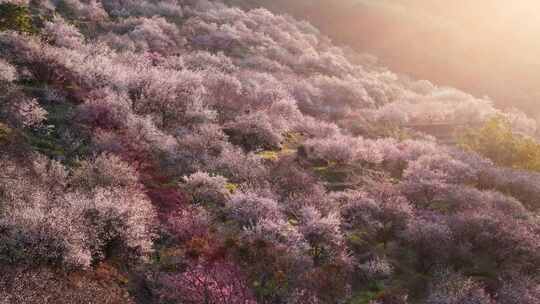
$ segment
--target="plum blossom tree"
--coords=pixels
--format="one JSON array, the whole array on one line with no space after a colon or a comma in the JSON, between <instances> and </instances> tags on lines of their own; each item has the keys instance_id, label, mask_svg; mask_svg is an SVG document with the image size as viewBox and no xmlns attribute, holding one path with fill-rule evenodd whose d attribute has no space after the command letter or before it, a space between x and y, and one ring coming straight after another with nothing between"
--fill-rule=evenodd
<instances>
[{"instance_id":1,"label":"plum blossom tree","mask_svg":"<svg viewBox=\"0 0 540 304\"><path fill-rule=\"evenodd\" d=\"M310 245L310 250L316 265L327 261L341 258L346 254L344 251L344 242L342 234L340 230L340 220L338 215L334 213L323 217L317 210L312 207L305 207L302 211L302 217L300 223L299 231L303 234L305 239Z\"/></svg>"},{"instance_id":2,"label":"plum blossom tree","mask_svg":"<svg viewBox=\"0 0 540 304\"><path fill-rule=\"evenodd\" d=\"M135 169L115 155L111 154L101 154L91 161L81 161L78 168L73 171L70 180L70 182L77 186L78 188L91 190L97 187L108 188L122 187L131 188L137 188L139 180L138 174Z\"/></svg>"},{"instance_id":3,"label":"plum blossom tree","mask_svg":"<svg viewBox=\"0 0 540 304\"><path fill-rule=\"evenodd\" d=\"M502 288L498 290L497 297L498 302L503 303L507 303L511 304L518 303L523 303L525 304L534 303L540 299L540 290L537 282L533 279L526 277L515 279L510 278L506 280L503 284Z\"/></svg>"},{"instance_id":4,"label":"plum blossom tree","mask_svg":"<svg viewBox=\"0 0 540 304\"><path fill-rule=\"evenodd\" d=\"M14 263L41 263L45 265L56 265L69 268L76 267L88 267L91 263L104 257L109 257L115 249L134 257L143 256L151 251L154 225L154 210L145 195L141 192L135 177L128 175L136 173L116 158L100 157L94 165L84 164L72 181L62 164L37 156L33 156L31 166L21 171L13 160L4 159L3 162L9 170L1 177L18 187L11 189L2 189L3 196L13 203L5 206L8 216L4 214L0 217L4 232L3 237L2 260ZM122 179L116 180L113 175L127 173ZM113 165L118 171L111 172L109 164Z\"/></svg>"},{"instance_id":5,"label":"plum blossom tree","mask_svg":"<svg viewBox=\"0 0 540 304\"><path fill-rule=\"evenodd\" d=\"M472 187L462 186L452 186L438 196L438 201L446 204L445 208L450 212L463 212L483 209L484 210L491 210L519 217L528 217L528 212L521 202L510 196L508 196L496 191L482 191Z\"/></svg>"},{"instance_id":6,"label":"plum blossom tree","mask_svg":"<svg viewBox=\"0 0 540 304\"><path fill-rule=\"evenodd\" d=\"M365 263L361 264L359 268L363 271L368 279L373 280L388 278L392 274L393 270L393 266L392 266L387 259L381 258L376 257L370 260Z\"/></svg>"},{"instance_id":7,"label":"plum blossom tree","mask_svg":"<svg viewBox=\"0 0 540 304\"><path fill-rule=\"evenodd\" d=\"M220 261L212 263L203 263L191 266L182 273L164 276L160 281L164 286L160 293L160 298L164 301L180 301L184 303L196 304L201 303L230 304L253 304L257 303L251 291L249 290L247 280L241 270L235 265L226 261Z\"/></svg>"},{"instance_id":8,"label":"plum blossom tree","mask_svg":"<svg viewBox=\"0 0 540 304\"><path fill-rule=\"evenodd\" d=\"M190 70L209 70L213 72L221 72L225 74L230 74L238 71L239 67L234 64L232 59L221 52L215 53L208 52L204 51L196 51L196 52L185 54L182 58L183 66ZM220 97L219 94L213 94L213 97Z\"/></svg>"},{"instance_id":9,"label":"plum blossom tree","mask_svg":"<svg viewBox=\"0 0 540 304\"><path fill-rule=\"evenodd\" d=\"M312 81L313 84L319 88L322 93L320 100L321 104L314 106L316 107L315 112L322 116L324 118L337 119L345 117L354 109L369 107L373 102L361 84L357 82L357 80L351 77L342 79L340 78L332 77L316 76Z\"/></svg>"},{"instance_id":10,"label":"plum blossom tree","mask_svg":"<svg viewBox=\"0 0 540 304\"><path fill-rule=\"evenodd\" d=\"M74 208L80 208L82 217L90 235L86 245L91 249L93 261L124 254L128 257L147 256L152 250L152 241L154 237L154 209L144 194L132 191L132 189L112 190L98 189L89 195L82 195L78 193L69 195L66 199L77 204Z\"/></svg>"},{"instance_id":11,"label":"plum blossom tree","mask_svg":"<svg viewBox=\"0 0 540 304\"><path fill-rule=\"evenodd\" d=\"M82 303L96 304L100 303L105 304L131 304L135 303L134 298L117 283L103 284L102 280L94 273L78 275L67 273L44 267L35 268L31 269L27 267L11 267L3 267L4 270L0 276L0 293L3 303L26 303L31 304L46 303L52 299L59 304Z\"/></svg>"},{"instance_id":12,"label":"plum blossom tree","mask_svg":"<svg viewBox=\"0 0 540 304\"><path fill-rule=\"evenodd\" d=\"M415 219L408 228L404 237L407 243L414 249L418 259L418 263L417 268L424 273L432 271L437 265L443 263L449 258L455 237L445 217L435 214L425 214L427 215Z\"/></svg>"},{"instance_id":13,"label":"plum blossom tree","mask_svg":"<svg viewBox=\"0 0 540 304\"><path fill-rule=\"evenodd\" d=\"M210 214L203 208L199 206L187 206L189 207L182 208L169 217L167 221L167 227L169 231L173 236L175 238L181 241L188 241L194 239L202 239L208 235L212 220Z\"/></svg>"},{"instance_id":14,"label":"plum blossom tree","mask_svg":"<svg viewBox=\"0 0 540 304\"><path fill-rule=\"evenodd\" d=\"M189 176L184 177L184 183L182 186L183 190L191 196L193 202L199 204L208 204L223 205L228 199L230 195L229 191L227 189L227 179L221 176L212 176L204 172L197 172Z\"/></svg>"},{"instance_id":15,"label":"plum blossom tree","mask_svg":"<svg viewBox=\"0 0 540 304\"><path fill-rule=\"evenodd\" d=\"M450 158L448 155L442 154L436 155L426 155L421 157L417 160L409 164L403 175L403 190L413 202L420 204L427 204L434 199L437 194L445 189L452 184L462 184L474 181L476 175L473 169L466 164L460 161Z\"/></svg>"},{"instance_id":16,"label":"plum blossom tree","mask_svg":"<svg viewBox=\"0 0 540 304\"><path fill-rule=\"evenodd\" d=\"M0 81L5 82L11 82L15 80L17 75L16 73L16 69L10 64L4 60L0 59L0 75L2 75L0 79Z\"/></svg>"},{"instance_id":17,"label":"plum blossom tree","mask_svg":"<svg viewBox=\"0 0 540 304\"><path fill-rule=\"evenodd\" d=\"M104 7L110 15L122 17L135 16L146 16L150 17L154 16L183 17L183 11L181 6L176 0L157 1L151 0L147 1L127 0L129 1L110 0L102 1Z\"/></svg>"},{"instance_id":18,"label":"plum blossom tree","mask_svg":"<svg viewBox=\"0 0 540 304\"><path fill-rule=\"evenodd\" d=\"M296 280L300 277L304 277L306 273L313 265L313 259L307 254L309 246L297 228L283 219L271 220L273 219L262 219L256 225L244 230L240 236L241 245L244 250L240 251L241 256L251 262L251 268L253 272L253 276L256 280L258 300L261 302L268 301L288 301L289 298L293 297L298 288L302 288L303 282Z\"/></svg>"},{"instance_id":19,"label":"plum blossom tree","mask_svg":"<svg viewBox=\"0 0 540 304\"><path fill-rule=\"evenodd\" d=\"M315 194L320 193L324 195L326 191L323 189L321 184L312 173L298 165L294 158L290 157L280 157L273 165L273 166L270 170L269 179L272 184L273 191L283 199L297 200L307 194Z\"/></svg>"},{"instance_id":20,"label":"plum blossom tree","mask_svg":"<svg viewBox=\"0 0 540 304\"><path fill-rule=\"evenodd\" d=\"M101 2L94 0L85 1L75 0L63 0L52 3L56 6L56 10L60 11L68 15L69 18L87 20L85 21L99 22L105 20L108 16Z\"/></svg>"},{"instance_id":21,"label":"plum blossom tree","mask_svg":"<svg viewBox=\"0 0 540 304\"><path fill-rule=\"evenodd\" d=\"M47 111L42 108L35 98L31 100L22 100L12 105L13 109L12 110L15 115L17 119L23 126L28 127L35 127L42 123L46 119L47 115Z\"/></svg>"},{"instance_id":22,"label":"plum blossom tree","mask_svg":"<svg viewBox=\"0 0 540 304\"><path fill-rule=\"evenodd\" d=\"M540 193L540 186L537 184L540 179L540 174L521 170L514 170L506 168L500 168L488 167L479 172L479 187L485 189L492 189L500 191L504 193L508 193L522 202L528 209L537 210L539 206L536 199Z\"/></svg>"},{"instance_id":23,"label":"plum blossom tree","mask_svg":"<svg viewBox=\"0 0 540 304\"><path fill-rule=\"evenodd\" d=\"M253 114L241 115L236 118L234 122L225 125L225 132L229 135L230 141L243 147L248 151L267 150L273 150L279 148L283 139L279 131L273 128L270 117L267 114L260 112Z\"/></svg>"},{"instance_id":24,"label":"plum blossom tree","mask_svg":"<svg viewBox=\"0 0 540 304\"><path fill-rule=\"evenodd\" d=\"M77 107L75 116L85 125L106 130L109 129L121 129L126 127L130 118L131 109L129 100L125 94L119 94L110 90L105 90L101 91L93 91L85 102Z\"/></svg>"},{"instance_id":25,"label":"plum blossom tree","mask_svg":"<svg viewBox=\"0 0 540 304\"><path fill-rule=\"evenodd\" d=\"M315 138L307 140L303 143L302 151L308 159L316 161L322 161L344 165L352 164L356 163L362 165L377 165L383 162L384 158L381 142L348 135L336 134L326 138Z\"/></svg>"},{"instance_id":26,"label":"plum blossom tree","mask_svg":"<svg viewBox=\"0 0 540 304\"><path fill-rule=\"evenodd\" d=\"M413 209L408 200L388 186L381 187L372 194L364 192L354 191L350 191L332 194L332 198L341 209L342 225L343 231L347 233L349 239L353 241L350 248L360 255L368 254L374 244L382 244L385 248L393 240L399 237L403 230L408 228L410 223L413 219Z\"/></svg>"},{"instance_id":27,"label":"plum blossom tree","mask_svg":"<svg viewBox=\"0 0 540 304\"><path fill-rule=\"evenodd\" d=\"M283 218L278 203L273 199L262 197L253 192L241 193L243 192L235 193L226 204L227 208L229 211L230 217L242 227L247 227L254 226L261 221L265 219L272 220L278 220Z\"/></svg>"},{"instance_id":28,"label":"plum blossom tree","mask_svg":"<svg viewBox=\"0 0 540 304\"><path fill-rule=\"evenodd\" d=\"M76 27L65 22L66 21L59 17L57 17L49 22L45 23L43 34L46 36L48 41L53 44L60 47L64 47L73 49L77 49L81 47L85 38L83 36Z\"/></svg>"},{"instance_id":29,"label":"plum blossom tree","mask_svg":"<svg viewBox=\"0 0 540 304\"><path fill-rule=\"evenodd\" d=\"M245 154L241 150L234 147L226 147L215 161L213 165L216 170L230 181L234 183L246 183L255 185L260 184L264 184L264 180L267 175L267 169L264 165L260 157L252 153Z\"/></svg>"},{"instance_id":30,"label":"plum blossom tree","mask_svg":"<svg viewBox=\"0 0 540 304\"><path fill-rule=\"evenodd\" d=\"M516 272L522 267L526 269L531 265L536 265L538 258L537 249L539 245L536 224L532 222L496 212L483 212L477 211L457 215L450 220L449 224L456 240L460 242L469 244L468 248L463 254L470 257L475 257L475 253L482 252L490 252L489 257L489 261L499 269L507 269L512 266Z\"/></svg>"},{"instance_id":31,"label":"plum blossom tree","mask_svg":"<svg viewBox=\"0 0 540 304\"><path fill-rule=\"evenodd\" d=\"M426 304L444 303L445 304L471 303L486 304L496 303L486 292L485 290L471 279L459 274L448 272L450 271L444 271L439 274L438 282L431 287L430 293L426 301Z\"/></svg>"},{"instance_id":32,"label":"plum blossom tree","mask_svg":"<svg viewBox=\"0 0 540 304\"><path fill-rule=\"evenodd\" d=\"M117 48L135 51L150 52L156 52L162 54L167 54L185 42L180 36L178 28L173 24L168 22L165 18L155 16L150 18L138 17L140 18L132 17L125 19L121 24L115 24L116 28L112 28L113 32L104 37L104 42ZM117 31L120 34L112 34Z\"/></svg>"}]
</instances>

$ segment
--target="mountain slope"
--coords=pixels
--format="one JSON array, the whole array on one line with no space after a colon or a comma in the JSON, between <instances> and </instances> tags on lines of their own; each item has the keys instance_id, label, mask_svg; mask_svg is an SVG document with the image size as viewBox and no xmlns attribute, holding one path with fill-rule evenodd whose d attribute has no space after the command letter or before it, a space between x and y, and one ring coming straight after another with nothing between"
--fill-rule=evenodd
<instances>
[{"instance_id":1,"label":"mountain slope","mask_svg":"<svg viewBox=\"0 0 540 304\"><path fill-rule=\"evenodd\" d=\"M263 6L280 13L288 13L298 18L310 21L338 43L351 46L360 52L366 52L377 55L383 64L395 71L430 80L439 84L454 86L480 96L491 96L501 108L517 107L538 115L538 60L536 55L540 49L536 36L540 28L533 13L539 8L535 1L523 0L510 2L504 1L401 1L397 0L381 1L329 1L325 0L311 1L278 1L235 1L251 7Z\"/></svg>"},{"instance_id":2,"label":"mountain slope","mask_svg":"<svg viewBox=\"0 0 540 304\"><path fill-rule=\"evenodd\" d=\"M210 1L105 0L101 1L64 0L60 1L1 1L0 12L5 13L0 34L0 253L0 297L4 303L300 303L536 303L540 298L537 273L540 267L539 223L537 219L540 173L519 170L513 158L507 163L442 143L412 127L422 125L494 126L467 137L477 145L498 151L500 145L473 141L484 134L493 135L495 143L513 143L525 153L537 148L528 136L536 131L536 123L521 112L503 112L487 101L457 90L397 76L369 58L335 46L313 26L263 9L245 10ZM503 141L496 131L499 121L505 129Z\"/></svg>"}]
</instances>

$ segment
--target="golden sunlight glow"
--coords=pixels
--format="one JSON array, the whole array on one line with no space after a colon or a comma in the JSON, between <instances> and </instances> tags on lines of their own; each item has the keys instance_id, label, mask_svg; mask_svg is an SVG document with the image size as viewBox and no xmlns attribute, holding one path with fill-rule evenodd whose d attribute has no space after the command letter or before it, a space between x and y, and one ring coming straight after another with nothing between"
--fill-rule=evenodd
<instances>
[{"instance_id":1,"label":"golden sunlight glow","mask_svg":"<svg viewBox=\"0 0 540 304\"><path fill-rule=\"evenodd\" d=\"M540 114L540 1L536 0L346 0L337 1L321 0L303 1L273 0L277 2L287 2L296 11L296 15L308 19L339 43L348 44L359 50L376 55L384 65L389 66L392 70L409 74L417 78L428 79L440 84L454 86L481 96L488 95L503 107L518 105Z\"/></svg>"}]
</instances>

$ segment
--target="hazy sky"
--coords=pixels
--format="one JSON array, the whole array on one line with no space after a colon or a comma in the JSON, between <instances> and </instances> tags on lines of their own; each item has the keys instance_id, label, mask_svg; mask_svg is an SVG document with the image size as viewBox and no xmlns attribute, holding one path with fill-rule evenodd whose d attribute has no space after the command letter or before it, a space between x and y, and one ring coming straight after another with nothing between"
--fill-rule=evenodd
<instances>
[{"instance_id":1,"label":"hazy sky","mask_svg":"<svg viewBox=\"0 0 540 304\"><path fill-rule=\"evenodd\" d=\"M501 106L516 106L540 113L540 5L540 0L341 0L261 0L275 9L287 11L298 17L308 19L337 42L350 45L361 51L370 52L379 57L381 62L395 71L434 81L439 84L455 86L480 96L489 95Z\"/></svg>"}]
</instances>

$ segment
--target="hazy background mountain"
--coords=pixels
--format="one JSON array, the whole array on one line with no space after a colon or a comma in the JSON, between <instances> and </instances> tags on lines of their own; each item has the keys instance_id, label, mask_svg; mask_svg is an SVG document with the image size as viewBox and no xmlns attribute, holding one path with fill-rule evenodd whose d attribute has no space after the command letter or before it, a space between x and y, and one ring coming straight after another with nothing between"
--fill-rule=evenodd
<instances>
[{"instance_id":1,"label":"hazy background mountain","mask_svg":"<svg viewBox=\"0 0 540 304\"><path fill-rule=\"evenodd\" d=\"M275 11L286 12L296 17L307 19L340 44L347 44L362 52L368 52L377 56L382 64L395 71L405 73L421 79L429 79L438 84L454 86L479 96L489 95L501 107L520 107L537 117L540 113L537 100L540 95L540 42L538 38L540 24L535 14L540 4L529 0L507 1L498 0L456 1L430 0L300 0L296 1L282 0L249 1L250 6L262 5Z\"/></svg>"}]
</instances>

